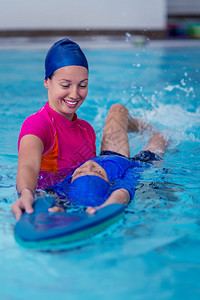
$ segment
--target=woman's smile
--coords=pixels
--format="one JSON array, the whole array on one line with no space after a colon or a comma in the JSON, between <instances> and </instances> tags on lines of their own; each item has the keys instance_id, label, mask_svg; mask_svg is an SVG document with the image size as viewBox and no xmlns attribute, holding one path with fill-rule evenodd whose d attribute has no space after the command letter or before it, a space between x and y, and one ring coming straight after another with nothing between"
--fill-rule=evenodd
<instances>
[{"instance_id":1,"label":"woman's smile","mask_svg":"<svg viewBox=\"0 0 200 300\"><path fill-rule=\"evenodd\" d=\"M63 99L63 100L69 108L75 108L78 103L78 101L71 101Z\"/></svg>"}]
</instances>

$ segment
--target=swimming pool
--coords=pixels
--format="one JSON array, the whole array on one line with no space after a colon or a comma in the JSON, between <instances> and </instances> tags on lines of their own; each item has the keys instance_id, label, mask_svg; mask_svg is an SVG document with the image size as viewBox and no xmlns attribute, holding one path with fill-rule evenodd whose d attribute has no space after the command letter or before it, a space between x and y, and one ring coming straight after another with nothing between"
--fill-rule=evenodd
<instances>
[{"instance_id":1,"label":"swimming pool","mask_svg":"<svg viewBox=\"0 0 200 300\"><path fill-rule=\"evenodd\" d=\"M118 102L125 104L135 116L140 116L151 122L158 128L170 136L171 142L163 164L158 168L153 168L145 172L138 186L134 200L129 206L123 222L86 242L83 247L75 249L43 252L24 249L17 245L13 236L14 219L10 212L10 205L16 199L15 180L17 165L17 139L21 124L26 117L40 108L46 102L46 91L42 84L44 57L50 43L32 43L19 41L16 47L11 49L9 40L6 47L2 47L0 53L0 96L1 106L0 117L1 121L0 136L1 143L0 162L1 167L0 182L0 299L125 299L199 299L200 295L199 281L200 275L200 201L199 197L200 163L200 108L200 70L199 65L200 43L162 43L155 42L144 48L137 48L122 42L118 46L108 42L100 45L96 42L83 43L90 65L90 86L87 101L79 111L79 117L88 120L97 131L97 146L99 150L101 134L106 113L111 104ZM145 144L149 136L129 135L132 155Z\"/></svg>"}]
</instances>

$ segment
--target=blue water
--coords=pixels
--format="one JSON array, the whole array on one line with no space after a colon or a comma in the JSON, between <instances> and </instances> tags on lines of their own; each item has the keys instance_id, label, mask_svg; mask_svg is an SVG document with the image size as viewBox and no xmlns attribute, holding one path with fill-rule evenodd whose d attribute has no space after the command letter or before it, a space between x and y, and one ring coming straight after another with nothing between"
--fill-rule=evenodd
<instances>
[{"instance_id":1,"label":"blue water","mask_svg":"<svg viewBox=\"0 0 200 300\"><path fill-rule=\"evenodd\" d=\"M1 49L0 54L0 138L1 142L0 157L1 172L0 181L0 299L121 299L138 299L142 300L163 299L200 299L199 279L200 275L200 202L199 194L200 166L200 107L200 69L199 65L200 43L176 46L172 45L152 43L147 48L136 48L131 46L110 48L108 44L100 47L90 47L90 42L83 47L90 63L90 87L86 103L78 110L78 115L91 123L97 132L97 147L99 151L101 135L106 114L111 104L118 102L125 104L134 116L142 117L169 136L170 142L164 163L157 168L153 168L145 172L137 188L134 200L128 207L124 220L104 233L90 239L80 248L65 249L54 251L40 251L22 248L14 241L13 230L15 220L10 212L11 203L16 200L15 180L17 168L17 140L21 124L26 117L39 109L46 101L46 92L43 83L44 73L43 69L45 53L49 45L34 48L22 46L17 49ZM132 155L144 146L149 137L148 133L144 135L129 135Z\"/></svg>"}]
</instances>

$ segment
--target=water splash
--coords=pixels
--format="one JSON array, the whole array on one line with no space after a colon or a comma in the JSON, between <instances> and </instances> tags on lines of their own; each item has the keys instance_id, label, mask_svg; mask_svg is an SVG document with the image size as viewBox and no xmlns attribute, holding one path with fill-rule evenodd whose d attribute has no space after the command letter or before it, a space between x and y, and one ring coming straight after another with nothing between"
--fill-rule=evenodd
<instances>
[{"instance_id":1,"label":"water splash","mask_svg":"<svg viewBox=\"0 0 200 300\"><path fill-rule=\"evenodd\" d=\"M191 94L194 98L195 94L194 93L194 88L192 87L183 87L186 85L184 81L184 79L182 79L181 84L182 82L182 86L177 84L178 85L169 85L163 89L170 92L171 92L175 90L179 90L184 92L186 97L189 97Z\"/></svg>"}]
</instances>

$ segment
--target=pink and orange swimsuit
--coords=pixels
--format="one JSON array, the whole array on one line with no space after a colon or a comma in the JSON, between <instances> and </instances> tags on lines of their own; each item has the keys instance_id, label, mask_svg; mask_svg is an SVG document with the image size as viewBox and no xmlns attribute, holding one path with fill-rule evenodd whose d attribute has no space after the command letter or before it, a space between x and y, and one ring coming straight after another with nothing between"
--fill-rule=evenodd
<instances>
[{"instance_id":1,"label":"pink and orange swimsuit","mask_svg":"<svg viewBox=\"0 0 200 300\"><path fill-rule=\"evenodd\" d=\"M75 113L72 122L63 116L51 109L47 101L47 103L40 110L26 119L23 124L20 133L18 143L18 149L19 149L21 138L26 135L31 134L40 138L44 146L44 149L41 162L41 169L39 177L38 186L39 188L43 188L48 185L60 180L80 164L87 160L96 156L96 148L95 144L96 140L95 131L89 123L83 120L77 118Z\"/></svg>"}]
</instances>

